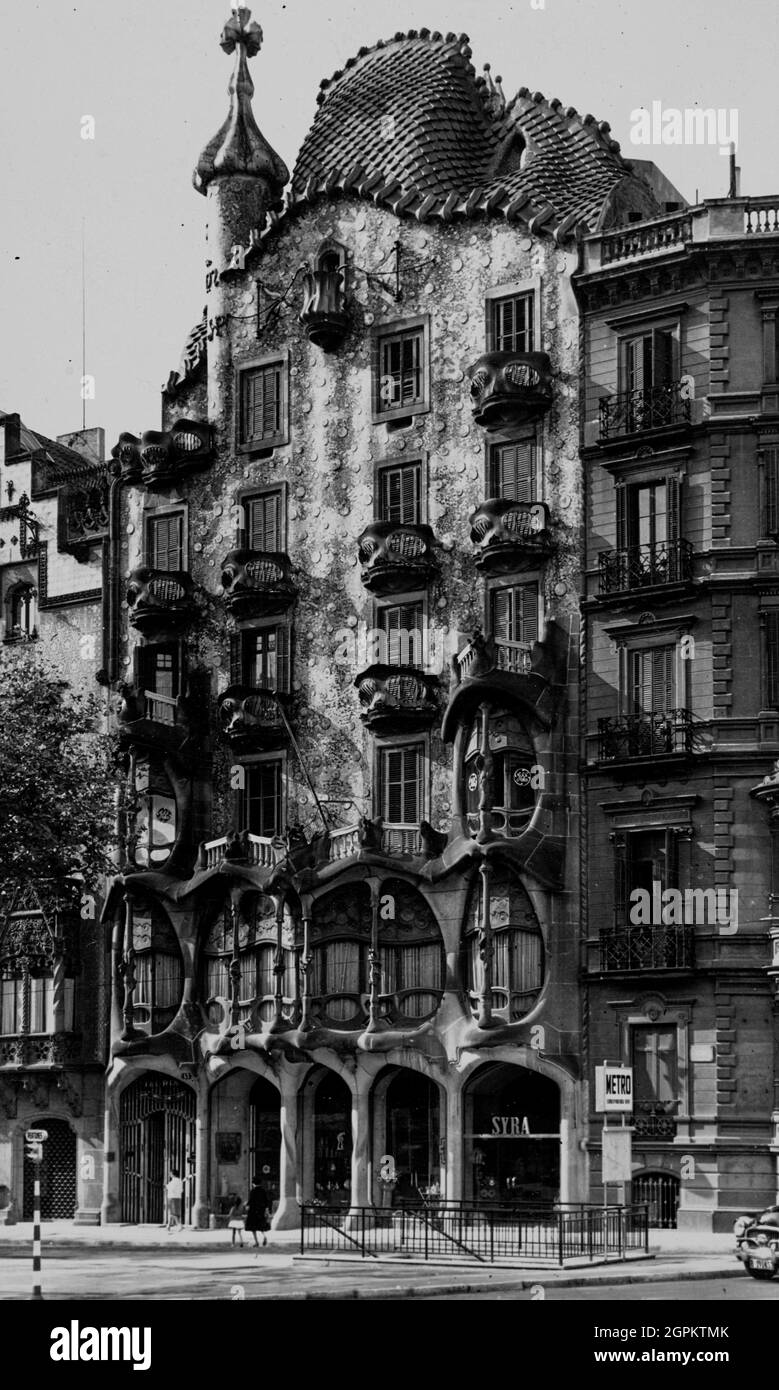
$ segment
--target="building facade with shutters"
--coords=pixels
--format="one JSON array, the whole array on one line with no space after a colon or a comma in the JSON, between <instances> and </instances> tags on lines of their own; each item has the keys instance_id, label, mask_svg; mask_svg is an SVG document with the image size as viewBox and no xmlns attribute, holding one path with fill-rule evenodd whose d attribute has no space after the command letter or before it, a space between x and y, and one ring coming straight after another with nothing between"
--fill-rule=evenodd
<instances>
[{"instance_id":1,"label":"building facade with shutters","mask_svg":"<svg viewBox=\"0 0 779 1390\"><path fill-rule=\"evenodd\" d=\"M118 694L118 729L125 755L122 869L110 892L112 1059L107 1080L104 1220L160 1221L168 1168L184 1177L186 1220L219 1220L256 1172L273 1200L276 1225L295 1225L302 1201L390 1205L398 1189L471 1201L586 1200L588 1172L579 975L578 707L581 540L577 234L663 213L652 169L631 170L604 125L523 88L509 105L491 76L476 78L466 37L416 31L361 50L323 89L292 177L255 124L249 67L262 38L245 10L235 10L221 41L234 60L228 119L198 160L194 186L208 198L207 307L163 393L162 428L117 441L119 517L106 602L118 620L106 668Z\"/></svg>"},{"instance_id":2,"label":"building facade with shutters","mask_svg":"<svg viewBox=\"0 0 779 1390\"><path fill-rule=\"evenodd\" d=\"M42 1218L73 1218L86 1224L98 1222L102 1192L102 1148L104 1117L104 1072L108 1046L106 1017L93 1003L107 994L106 955L100 917L102 902L90 895L81 902L62 901L55 910L40 883L0 899L0 1221L32 1220L34 1165L25 1157L24 1133L27 1128L45 1128L48 1135L41 1187ZM52 440L28 428L15 413L0 413L0 639L4 669L34 653L47 673L59 674L78 692L95 691L95 679L103 662L102 553L108 530L108 480L101 429L80 430Z\"/></svg>"},{"instance_id":3,"label":"building facade with shutters","mask_svg":"<svg viewBox=\"0 0 779 1390\"><path fill-rule=\"evenodd\" d=\"M584 327L583 447L586 529L584 629L582 846L589 870L583 904L588 1066L619 1061L634 1068L633 1199L650 1201L655 1223L728 1231L735 1215L776 1201L779 1144L775 983L778 967L774 842L779 746L779 565L777 505L779 402L776 325L779 288L777 200L732 196L638 223L623 231L584 238L577 290ZM593 1192L599 1180L597 1117L592 1113Z\"/></svg>"}]
</instances>

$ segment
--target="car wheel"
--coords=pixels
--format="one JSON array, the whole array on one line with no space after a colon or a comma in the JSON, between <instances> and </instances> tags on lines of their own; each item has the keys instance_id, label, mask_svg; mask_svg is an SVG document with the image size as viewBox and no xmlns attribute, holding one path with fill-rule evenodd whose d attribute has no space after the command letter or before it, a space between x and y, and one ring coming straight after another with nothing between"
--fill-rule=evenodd
<instances>
[{"instance_id":1,"label":"car wheel","mask_svg":"<svg viewBox=\"0 0 779 1390\"><path fill-rule=\"evenodd\" d=\"M752 1277L759 1280L769 1280L773 1279L776 1270L760 1269L750 1269L749 1272Z\"/></svg>"}]
</instances>

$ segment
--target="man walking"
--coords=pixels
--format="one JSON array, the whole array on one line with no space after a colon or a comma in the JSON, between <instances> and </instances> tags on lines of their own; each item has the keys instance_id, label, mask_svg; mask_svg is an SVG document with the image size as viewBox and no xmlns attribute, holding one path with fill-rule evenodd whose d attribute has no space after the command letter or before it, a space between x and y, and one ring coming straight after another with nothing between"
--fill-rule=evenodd
<instances>
[{"instance_id":1,"label":"man walking","mask_svg":"<svg viewBox=\"0 0 779 1390\"><path fill-rule=\"evenodd\" d=\"M182 1225L181 1217L182 1213L183 1181L179 1175L178 1170L171 1168L169 1180L166 1186L167 1204L168 1208L167 1225L168 1233L177 1228L181 1229Z\"/></svg>"}]
</instances>

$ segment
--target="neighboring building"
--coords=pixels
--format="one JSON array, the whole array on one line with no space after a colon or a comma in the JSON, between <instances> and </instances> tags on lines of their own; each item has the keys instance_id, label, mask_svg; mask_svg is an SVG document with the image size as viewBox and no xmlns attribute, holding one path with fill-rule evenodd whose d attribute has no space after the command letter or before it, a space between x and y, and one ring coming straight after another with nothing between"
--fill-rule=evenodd
<instances>
[{"instance_id":1,"label":"neighboring building","mask_svg":"<svg viewBox=\"0 0 779 1390\"><path fill-rule=\"evenodd\" d=\"M40 885L30 884L23 894L4 902L0 911L0 1217L32 1219L33 1166L24 1156L24 1131L29 1127L45 1127L49 1135L42 1179L42 1215L90 1222L99 1220L107 1019L93 1004L107 993L103 933L99 920L101 903L90 896L74 909L50 909ZM102 429L83 430L52 441L26 428L17 414L0 414L0 635L6 659L35 643L48 670L61 675L77 691L93 691L102 659L102 546L108 530L108 481Z\"/></svg>"},{"instance_id":2,"label":"neighboring building","mask_svg":"<svg viewBox=\"0 0 779 1390\"><path fill-rule=\"evenodd\" d=\"M585 678L581 698L584 762L582 850L588 869L584 894L587 1069L605 1060L633 1065L636 1091L632 1197L651 1201L655 1221L690 1228L729 1230L735 1215L776 1201L779 1140L775 979L779 974L776 861L771 838L777 829L779 732L779 376L776 345L779 302L779 200L732 197L584 239L581 271L575 282L584 325L583 452L586 527ZM642 922L636 889L652 890L684 893L681 913ZM599 1119L591 1113L594 1195L598 1194Z\"/></svg>"},{"instance_id":3,"label":"neighboring building","mask_svg":"<svg viewBox=\"0 0 779 1390\"><path fill-rule=\"evenodd\" d=\"M361 51L323 88L283 206L287 170L254 124L247 62L261 46L259 28L237 9L221 44L236 55L229 118L199 160L194 183L208 198L207 308L164 392L162 430L122 436L114 450L122 480L106 602L114 621L106 671L120 692L119 730L126 751L125 862L106 907L113 929L112 1061L107 1080L105 1220L159 1221L168 1167L185 1176L185 1218L203 1225L258 1171L276 1206L276 1225L295 1225L301 1199L389 1203L395 1171L424 1191L477 1201L588 1198L588 1090L581 1064L578 797L579 576L582 563L578 309L572 289L579 234L662 215L653 168L633 174L604 126L525 89L507 106L497 83L475 76L465 36L413 32Z\"/></svg>"}]
</instances>

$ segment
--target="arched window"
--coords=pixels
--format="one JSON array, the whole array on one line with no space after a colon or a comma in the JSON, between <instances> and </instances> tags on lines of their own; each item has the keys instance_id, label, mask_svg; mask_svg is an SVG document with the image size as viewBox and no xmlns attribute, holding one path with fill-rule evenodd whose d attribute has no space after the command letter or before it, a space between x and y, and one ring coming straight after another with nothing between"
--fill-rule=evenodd
<instances>
[{"instance_id":1,"label":"arched window","mask_svg":"<svg viewBox=\"0 0 779 1390\"><path fill-rule=\"evenodd\" d=\"M160 1033L169 1026L178 1011L182 990L182 958L176 935L168 919L159 911L147 911L137 908L133 917L133 943L135 954L135 979L134 1004L136 1025L151 1034Z\"/></svg>"},{"instance_id":2,"label":"arched window","mask_svg":"<svg viewBox=\"0 0 779 1390\"><path fill-rule=\"evenodd\" d=\"M401 880L388 880L382 884L379 927L379 956L381 968L380 994L386 1015L397 1022L418 1022L434 1013L440 1005L444 987L445 955L442 937L433 913L420 893Z\"/></svg>"},{"instance_id":3,"label":"arched window","mask_svg":"<svg viewBox=\"0 0 779 1390\"><path fill-rule=\"evenodd\" d=\"M490 920L492 931L492 1009L507 1022L515 1022L526 1016L534 1006L543 987L545 968L543 938L534 910L526 892L519 880L507 871L492 876L490 883ZM482 884L478 880L471 891L466 938L466 973L468 987L473 1003L484 987L483 966L479 950L479 933L482 915Z\"/></svg>"},{"instance_id":4,"label":"arched window","mask_svg":"<svg viewBox=\"0 0 779 1390\"><path fill-rule=\"evenodd\" d=\"M496 710L490 715L489 728L490 748L493 760L493 799L489 808L492 813L494 830L508 837L519 834L526 828L535 808L536 790L534 785L536 760L532 742L518 719L504 711ZM469 828L474 835L479 829L479 805L482 794L482 757L480 751L481 729L478 723L473 729L466 749L464 773L465 777L465 802Z\"/></svg>"},{"instance_id":5,"label":"arched window","mask_svg":"<svg viewBox=\"0 0 779 1390\"><path fill-rule=\"evenodd\" d=\"M368 952L371 930L371 910L369 889L363 884L352 884L316 901L312 922L312 962L310 988L315 1010L322 1022L337 1025L361 1026L366 1016L366 996L368 988Z\"/></svg>"},{"instance_id":6,"label":"arched window","mask_svg":"<svg viewBox=\"0 0 779 1390\"><path fill-rule=\"evenodd\" d=\"M277 945L276 905L269 896L257 894L244 901L238 921L240 974L239 1020L253 1026L272 1021L275 1013L276 976L274 970ZM229 908L225 907L209 931L203 950L202 996L209 1023L214 1028L221 1027L229 1016L232 986L230 975L230 964L233 952L232 921ZM294 921L289 908L285 906L282 927L283 974L282 979L282 1005L285 1013L291 1013L299 994Z\"/></svg>"},{"instance_id":7,"label":"arched window","mask_svg":"<svg viewBox=\"0 0 779 1390\"><path fill-rule=\"evenodd\" d=\"M32 583L20 580L9 589L6 602L6 629L5 642L34 640L38 636L37 621L37 590Z\"/></svg>"},{"instance_id":8,"label":"arched window","mask_svg":"<svg viewBox=\"0 0 779 1390\"><path fill-rule=\"evenodd\" d=\"M345 248L339 244L328 240L322 243L316 255L316 270L340 274L342 286L345 275L346 257Z\"/></svg>"}]
</instances>

